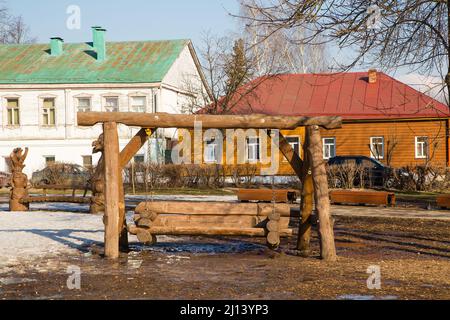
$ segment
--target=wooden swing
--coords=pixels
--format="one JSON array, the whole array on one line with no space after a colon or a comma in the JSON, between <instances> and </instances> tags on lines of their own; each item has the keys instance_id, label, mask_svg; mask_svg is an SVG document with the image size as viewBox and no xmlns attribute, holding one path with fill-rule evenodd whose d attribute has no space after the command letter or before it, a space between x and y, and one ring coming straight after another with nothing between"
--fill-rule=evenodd
<instances>
[{"instance_id":1,"label":"wooden swing","mask_svg":"<svg viewBox=\"0 0 450 320\"><path fill-rule=\"evenodd\" d=\"M104 180L105 242L105 257L116 260L119 256L119 248L126 248L128 244L128 231L125 218L125 203L121 171L131 160L134 155L142 148L149 137L148 128L168 128L193 129L196 122L201 122L203 129L266 129L292 130L302 126L306 127L306 140L304 144L304 160L299 157L285 138L280 134L279 148L290 164L302 183L301 214L298 241L298 249L303 255L308 255L311 230L311 219L314 199L319 222L319 230L321 254L322 259L330 261L336 261L336 253L332 219L330 213L330 206L326 168L323 160L320 127L327 129L335 129L341 127L342 121L341 117L305 117L250 115L188 115L88 112L78 114L78 126L93 126L102 122L104 143L103 158L99 167ZM142 128L120 153L117 126L119 124ZM214 226L194 230L180 229L175 226L170 229L153 229L154 234L217 234ZM270 228L279 235L290 232L280 228L279 217L276 213ZM268 236L267 231L254 230L243 233L255 233L255 236L261 235ZM219 233L232 235L236 230L229 230L229 234L220 229ZM134 230L131 226L130 231L137 234L139 230Z\"/></svg>"}]
</instances>

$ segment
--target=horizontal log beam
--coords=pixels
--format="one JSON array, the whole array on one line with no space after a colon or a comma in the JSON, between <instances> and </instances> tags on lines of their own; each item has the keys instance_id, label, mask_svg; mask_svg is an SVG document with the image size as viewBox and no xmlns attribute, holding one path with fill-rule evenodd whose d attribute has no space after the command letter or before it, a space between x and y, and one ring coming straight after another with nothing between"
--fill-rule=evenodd
<instances>
[{"instance_id":1,"label":"horizontal log beam","mask_svg":"<svg viewBox=\"0 0 450 320\"><path fill-rule=\"evenodd\" d=\"M90 188L86 185L36 185L31 188L33 189L54 190L59 190L57 191L64 190L78 190L83 191Z\"/></svg>"},{"instance_id":2,"label":"horizontal log beam","mask_svg":"<svg viewBox=\"0 0 450 320\"><path fill-rule=\"evenodd\" d=\"M150 128L181 128L190 129L194 128L195 122L202 122L202 129L268 129L293 130L299 127L316 125L329 129L333 129L340 128L342 124L342 117L315 117L293 116L270 116L258 114L246 115L179 115L163 113L150 114L146 113L120 113L116 112L112 113L98 112L82 112L77 115L79 126L92 126L99 123L113 122L135 127Z\"/></svg>"},{"instance_id":3,"label":"horizontal log beam","mask_svg":"<svg viewBox=\"0 0 450 320\"><path fill-rule=\"evenodd\" d=\"M171 214L169 215L159 215L157 219L154 222L147 218L140 218L134 223L139 227L176 227L180 226L187 227L217 227L217 226L229 228L229 227L234 228L238 227L241 228L252 228L263 227L264 221L268 222L266 217L265 217L230 215L225 216L221 215L214 216L210 215L179 215ZM291 218L285 217L281 217L279 221L282 229L288 229Z\"/></svg>"},{"instance_id":4,"label":"horizontal log beam","mask_svg":"<svg viewBox=\"0 0 450 320\"><path fill-rule=\"evenodd\" d=\"M53 203L67 203L86 204L90 204L91 202L91 198L89 197L74 197L54 196L44 197L37 196L33 197L28 197L20 199L20 203Z\"/></svg>"},{"instance_id":5,"label":"horizontal log beam","mask_svg":"<svg viewBox=\"0 0 450 320\"><path fill-rule=\"evenodd\" d=\"M216 235L229 236L238 236L261 237L266 237L266 230L262 228L234 228L212 227L153 227L147 230L152 235L166 235L173 236L177 235L192 236L212 236ZM280 230L280 237L289 237L293 235L293 231L290 229ZM140 228L130 225L129 224L128 229L131 234L137 234Z\"/></svg>"},{"instance_id":6,"label":"horizontal log beam","mask_svg":"<svg viewBox=\"0 0 450 320\"><path fill-rule=\"evenodd\" d=\"M274 204L240 203L212 202L200 202L178 201L155 201L153 202L143 202L138 205L135 210L138 215L147 212L155 212L159 214L198 215L229 216L235 215L240 216L268 216L273 210ZM292 212L291 208L295 208L295 205L281 204L275 204L275 211L279 213L281 217L291 217L297 215L298 217L298 213Z\"/></svg>"}]
</instances>

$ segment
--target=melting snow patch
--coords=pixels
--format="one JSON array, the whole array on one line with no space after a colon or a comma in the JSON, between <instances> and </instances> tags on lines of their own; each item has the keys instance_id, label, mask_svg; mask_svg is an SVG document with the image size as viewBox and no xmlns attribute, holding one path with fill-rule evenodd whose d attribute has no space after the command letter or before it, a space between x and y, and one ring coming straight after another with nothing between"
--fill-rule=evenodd
<instances>
[{"instance_id":1,"label":"melting snow patch","mask_svg":"<svg viewBox=\"0 0 450 320\"><path fill-rule=\"evenodd\" d=\"M103 225L101 216L62 212L30 212L26 213L0 212L0 273L3 272L12 265L17 264L23 261L28 261L50 255L58 255L62 253L79 253L80 250L90 245L103 242Z\"/></svg>"},{"instance_id":2,"label":"melting snow patch","mask_svg":"<svg viewBox=\"0 0 450 320\"><path fill-rule=\"evenodd\" d=\"M18 278L0 278L0 283L3 285L13 285L18 284L31 282L35 282L37 280L32 279Z\"/></svg>"}]
</instances>

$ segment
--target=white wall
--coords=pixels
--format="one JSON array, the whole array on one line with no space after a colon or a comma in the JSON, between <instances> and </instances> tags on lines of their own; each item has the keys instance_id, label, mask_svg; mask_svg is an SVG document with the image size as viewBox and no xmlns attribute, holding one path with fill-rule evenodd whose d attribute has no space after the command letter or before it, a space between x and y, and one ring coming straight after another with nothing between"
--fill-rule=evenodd
<instances>
[{"instance_id":1,"label":"white wall","mask_svg":"<svg viewBox=\"0 0 450 320\"><path fill-rule=\"evenodd\" d=\"M117 85L73 86L47 85L44 90L35 85L28 90L17 86L0 86L0 171L6 171L4 158L9 156L13 149L17 147L29 147L30 151L25 172L29 174L34 171L42 169L45 165L45 156L55 156L57 161L82 164L82 156L91 155L91 143L100 135L102 130L100 125L90 128L78 127L76 122L78 97L87 97L91 98L91 111L105 111L105 96L117 96L119 100L119 112L131 112L131 96L147 96L146 113L163 112L175 114L180 114L188 100L184 88L186 78L192 77L193 81L199 81L200 76L188 46L187 45L174 64L161 84L150 84L139 86L129 84ZM56 109L56 125L49 127L42 125L42 107L44 98L54 98ZM19 98L20 126L10 127L7 122L7 98ZM129 128L120 124L119 133L122 148L136 133L139 128ZM158 130L159 137L177 138L176 129ZM161 144L151 141L152 150ZM147 155L148 153L145 146L139 153ZM99 159L94 157L94 164Z\"/></svg>"},{"instance_id":2,"label":"white wall","mask_svg":"<svg viewBox=\"0 0 450 320\"><path fill-rule=\"evenodd\" d=\"M18 139L17 138L28 140L29 139L81 139L94 138L98 136L101 130L100 125L95 128L84 128L76 126L76 116L77 112L78 98L83 97L90 97L92 106L91 111L106 111L105 106L105 96L117 96L119 99L119 111L124 112L131 112L131 96L143 96L147 97L147 103L146 112L153 112L154 108L153 103L153 94L157 94L159 90L155 88L141 87L143 88L121 89L111 89L107 88L66 90L62 89L48 90L28 90L0 89L0 105L2 111L0 115L0 140ZM56 125L51 127L42 126L42 106L44 98L55 98L56 110ZM8 98L19 98L20 126L16 127L9 127L7 121L7 109L6 107ZM120 132L120 136L126 138L130 137L131 131L122 126Z\"/></svg>"}]
</instances>

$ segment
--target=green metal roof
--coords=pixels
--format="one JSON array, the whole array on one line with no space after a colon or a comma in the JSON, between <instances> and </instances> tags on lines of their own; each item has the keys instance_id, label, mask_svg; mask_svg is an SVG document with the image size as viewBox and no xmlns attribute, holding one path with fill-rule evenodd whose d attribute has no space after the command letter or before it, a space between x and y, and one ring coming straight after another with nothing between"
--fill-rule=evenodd
<instances>
[{"instance_id":1,"label":"green metal roof","mask_svg":"<svg viewBox=\"0 0 450 320\"><path fill-rule=\"evenodd\" d=\"M96 55L91 43L63 44L64 51L61 56L50 56L50 44L14 45L0 45L0 84L83 84L106 83L156 83L161 82L185 46L189 44L190 40L170 40L166 41L124 42L110 42L106 43L107 51L107 59L101 62L96 60Z\"/></svg>"}]
</instances>

